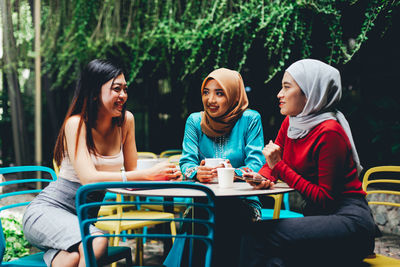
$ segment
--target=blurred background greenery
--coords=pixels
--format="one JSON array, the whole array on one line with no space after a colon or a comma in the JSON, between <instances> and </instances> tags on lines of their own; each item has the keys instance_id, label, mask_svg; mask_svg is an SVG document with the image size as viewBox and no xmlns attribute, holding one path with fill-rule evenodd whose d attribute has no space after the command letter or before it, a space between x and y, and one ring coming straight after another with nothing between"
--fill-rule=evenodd
<instances>
[{"instance_id":1,"label":"blurred background greenery","mask_svg":"<svg viewBox=\"0 0 400 267\"><path fill-rule=\"evenodd\" d=\"M342 73L343 97L340 108L349 120L362 163L365 167L400 163L400 100L398 76L399 68L399 1L391 0L319 0L275 1L251 0L216 0L212 1L182 0L104 0L43 0L41 4L41 28L42 92L43 165L51 165L53 145L73 94L76 81L82 67L93 58L107 58L118 62L125 68L129 89L128 109L135 115L137 147L139 151L150 151L158 153L166 149L181 148L186 117L192 112L201 111L200 85L205 76L215 68L224 67L238 70L243 75L251 107L261 113L266 141L275 138L283 117L279 113L276 97L285 68L298 59L310 57L322 60L338 68ZM34 163L34 69L34 37L33 0L1 0L1 4L0 95L0 157L2 165ZM15 160L15 140L19 141L22 159ZM12 125L18 125L18 134L13 134Z\"/></svg>"}]
</instances>

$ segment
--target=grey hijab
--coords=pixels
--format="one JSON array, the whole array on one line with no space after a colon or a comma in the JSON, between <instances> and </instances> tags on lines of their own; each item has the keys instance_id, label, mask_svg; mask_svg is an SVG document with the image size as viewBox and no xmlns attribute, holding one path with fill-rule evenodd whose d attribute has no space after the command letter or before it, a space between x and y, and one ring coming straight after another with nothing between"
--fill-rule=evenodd
<instances>
[{"instance_id":1,"label":"grey hijab","mask_svg":"<svg viewBox=\"0 0 400 267\"><path fill-rule=\"evenodd\" d=\"M289 66L286 70L294 79L304 93L307 99L305 106L302 112L296 116L289 116L289 126L287 136L292 139L297 139L302 138L308 134L311 129L324 121L332 119L336 120L340 123L348 137L351 144L352 154L357 167L358 174L360 174L362 168L348 122L344 116L340 111L334 109L334 107L339 101L341 97L341 80L339 71L335 68L318 60L310 59L304 59L296 62Z\"/></svg>"}]
</instances>

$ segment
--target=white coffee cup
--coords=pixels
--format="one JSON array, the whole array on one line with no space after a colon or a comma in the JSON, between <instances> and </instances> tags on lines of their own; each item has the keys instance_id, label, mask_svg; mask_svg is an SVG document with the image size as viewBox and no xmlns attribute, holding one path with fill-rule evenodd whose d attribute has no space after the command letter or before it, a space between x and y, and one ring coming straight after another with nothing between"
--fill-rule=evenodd
<instances>
[{"instance_id":1,"label":"white coffee cup","mask_svg":"<svg viewBox=\"0 0 400 267\"><path fill-rule=\"evenodd\" d=\"M215 167L221 164L223 164L223 163L225 160L221 158L205 158L205 166L210 167Z\"/></svg>"},{"instance_id":2,"label":"white coffee cup","mask_svg":"<svg viewBox=\"0 0 400 267\"><path fill-rule=\"evenodd\" d=\"M217 168L218 178L218 183L220 188L229 188L233 187L234 175L235 168Z\"/></svg>"},{"instance_id":3,"label":"white coffee cup","mask_svg":"<svg viewBox=\"0 0 400 267\"><path fill-rule=\"evenodd\" d=\"M155 165L160 162L159 159L138 159L137 162L137 170L141 170L150 168L154 166Z\"/></svg>"}]
</instances>

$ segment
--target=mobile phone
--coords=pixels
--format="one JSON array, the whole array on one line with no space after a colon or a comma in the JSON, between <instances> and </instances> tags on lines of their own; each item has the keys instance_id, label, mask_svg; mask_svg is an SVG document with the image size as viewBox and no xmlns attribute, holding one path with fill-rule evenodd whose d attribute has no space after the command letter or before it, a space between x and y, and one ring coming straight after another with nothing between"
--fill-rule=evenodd
<instances>
[{"instance_id":1,"label":"mobile phone","mask_svg":"<svg viewBox=\"0 0 400 267\"><path fill-rule=\"evenodd\" d=\"M267 179L263 178L259 179L261 178L247 177L240 176L236 174L235 175L234 177L245 181L249 181L255 183L259 183L266 180Z\"/></svg>"}]
</instances>

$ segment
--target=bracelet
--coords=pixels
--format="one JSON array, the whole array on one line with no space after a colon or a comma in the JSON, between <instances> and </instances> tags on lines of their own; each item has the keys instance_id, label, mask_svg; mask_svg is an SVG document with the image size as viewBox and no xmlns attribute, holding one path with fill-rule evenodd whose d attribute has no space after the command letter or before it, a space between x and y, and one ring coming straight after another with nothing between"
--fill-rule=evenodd
<instances>
[{"instance_id":1,"label":"bracelet","mask_svg":"<svg viewBox=\"0 0 400 267\"><path fill-rule=\"evenodd\" d=\"M193 175L196 171L197 173L198 166L194 166L196 167L191 167L187 168L184 175L184 179L189 179L187 180L194 179L192 176L195 176Z\"/></svg>"},{"instance_id":2,"label":"bracelet","mask_svg":"<svg viewBox=\"0 0 400 267\"><path fill-rule=\"evenodd\" d=\"M127 182L127 178L126 173L124 167L122 167L121 170L122 181L125 182Z\"/></svg>"}]
</instances>

